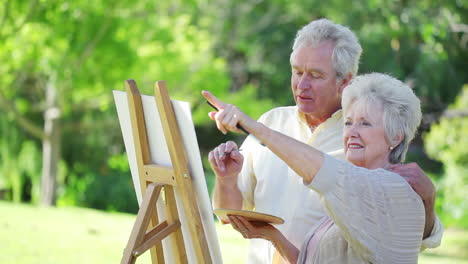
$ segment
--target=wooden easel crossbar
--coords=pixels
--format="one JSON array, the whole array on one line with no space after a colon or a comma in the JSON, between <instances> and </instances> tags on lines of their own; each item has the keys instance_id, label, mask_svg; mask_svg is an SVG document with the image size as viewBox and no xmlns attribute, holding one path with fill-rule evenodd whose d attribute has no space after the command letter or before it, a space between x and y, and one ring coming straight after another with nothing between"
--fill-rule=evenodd
<instances>
[{"instance_id":1,"label":"wooden easel crossbar","mask_svg":"<svg viewBox=\"0 0 468 264\"><path fill-rule=\"evenodd\" d=\"M179 188L178 196L181 200L184 214L189 227L189 233L192 241L197 263L212 263L208 245L198 208L185 151L165 83L161 80L155 84L154 94L171 160L172 167L155 164L151 161L141 95L134 80L126 80L126 88L134 143L140 182L141 191L144 196L128 242L121 261L122 264L135 263L137 257L150 249L152 263L165 263L162 240L171 236L173 257L177 263L188 263L186 247L181 228L181 220L178 213L174 188ZM165 201L164 207L166 219L161 222L157 213L156 202L161 195Z\"/></svg>"}]
</instances>

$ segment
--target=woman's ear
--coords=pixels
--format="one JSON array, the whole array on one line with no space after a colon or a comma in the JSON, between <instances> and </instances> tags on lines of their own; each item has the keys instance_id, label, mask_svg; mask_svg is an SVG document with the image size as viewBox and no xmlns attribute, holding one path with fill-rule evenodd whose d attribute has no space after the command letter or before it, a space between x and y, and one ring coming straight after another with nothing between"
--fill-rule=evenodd
<instances>
[{"instance_id":1,"label":"woman's ear","mask_svg":"<svg viewBox=\"0 0 468 264\"><path fill-rule=\"evenodd\" d=\"M398 134L394 137L394 141L392 141L396 143L393 146L395 147L399 145L403 140L404 139L404 135L403 132L398 132Z\"/></svg>"}]
</instances>

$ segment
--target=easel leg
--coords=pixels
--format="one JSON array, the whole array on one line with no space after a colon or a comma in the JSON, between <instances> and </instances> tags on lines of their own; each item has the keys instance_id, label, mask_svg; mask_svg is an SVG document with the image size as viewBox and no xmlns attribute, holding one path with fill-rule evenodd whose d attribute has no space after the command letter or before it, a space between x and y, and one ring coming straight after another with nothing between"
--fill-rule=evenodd
<instances>
[{"instance_id":1,"label":"easel leg","mask_svg":"<svg viewBox=\"0 0 468 264\"><path fill-rule=\"evenodd\" d=\"M164 82L157 82L155 89L155 99L173 166L167 167L152 163L149 147L141 96L134 81L128 79L126 83L128 99L128 105L130 113L137 164L139 169L140 187L145 196L139 212L130 238L122 260L121 264L135 263L135 258L150 249L153 264L161 264L165 262L162 247L162 240L171 235L171 259L175 264L188 264L187 254L181 228L181 221L179 217L174 187L177 187L178 199L181 199L183 212L188 223L189 231L197 263L211 264L212 262L209 249L195 195L187 160L172 105ZM156 212L156 201L163 185L165 189L166 204L164 206L166 221L160 223ZM158 182L162 185L155 185L151 184L147 186L148 182ZM150 221L153 227L145 231Z\"/></svg>"},{"instance_id":2,"label":"easel leg","mask_svg":"<svg viewBox=\"0 0 468 264\"><path fill-rule=\"evenodd\" d=\"M164 263L164 259L162 243L158 243L158 244L151 248L150 251L151 258L152 262L150 263L155 264L162 264ZM157 223L159 223L157 212L154 212L152 218L152 223L150 226L150 228L156 226Z\"/></svg>"},{"instance_id":3,"label":"easel leg","mask_svg":"<svg viewBox=\"0 0 468 264\"><path fill-rule=\"evenodd\" d=\"M173 233L172 240L172 244L174 259L177 263L183 264L188 263L186 250L184 242L182 233L182 229L180 228ZM179 222L179 217L177 209L176 202L174 187L170 186L165 186L166 202L166 207L165 205L166 212L166 218L168 223L172 223Z\"/></svg>"},{"instance_id":4,"label":"easel leg","mask_svg":"<svg viewBox=\"0 0 468 264\"><path fill-rule=\"evenodd\" d=\"M160 192L163 185L153 183L148 185L145 195L137 215L137 218L133 227L129 240L125 249L121 264L132 264L136 262L136 258L133 254L134 249L140 245L146 233L147 228L154 212L156 208L155 206ZM162 247L157 252L153 247L152 251L156 252L152 254L152 258L154 261L154 255L158 261L155 263L164 263L164 258L162 254ZM152 219L157 221L157 215L156 219Z\"/></svg>"}]
</instances>

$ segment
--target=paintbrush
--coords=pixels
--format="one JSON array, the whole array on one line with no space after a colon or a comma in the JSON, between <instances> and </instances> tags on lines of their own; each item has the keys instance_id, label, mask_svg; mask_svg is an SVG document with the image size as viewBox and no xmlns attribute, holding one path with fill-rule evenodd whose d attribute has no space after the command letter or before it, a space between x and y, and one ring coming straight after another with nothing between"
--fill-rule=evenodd
<instances>
[{"instance_id":1,"label":"paintbrush","mask_svg":"<svg viewBox=\"0 0 468 264\"><path fill-rule=\"evenodd\" d=\"M266 146L263 143L259 141L256 137L252 135L245 129L240 125L238 123L236 127L240 130L242 131L247 135L249 135L259 142L262 146ZM205 102L208 104L217 111L219 111L219 109L208 101Z\"/></svg>"}]
</instances>

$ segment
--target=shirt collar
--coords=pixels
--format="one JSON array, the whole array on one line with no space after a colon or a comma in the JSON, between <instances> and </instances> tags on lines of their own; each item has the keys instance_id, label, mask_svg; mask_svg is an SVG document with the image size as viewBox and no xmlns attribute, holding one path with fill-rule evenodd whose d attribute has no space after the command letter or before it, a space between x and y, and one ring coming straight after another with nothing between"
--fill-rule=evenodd
<instances>
[{"instance_id":1,"label":"shirt collar","mask_svg":"<svg viewBox=\"0 0 468 264\"><path fill-rule=\"evenodd\" d=\"M318 126L329 126L330 123L336 123L337 121L341 121L343 115L342 110L341 108L334 113L332 114L333 115ZM298 118L298 120L301 124L307 126L305 127L309 127L308 123L307 122L305 114L299 111L297 105L295 108L296 115Z\"/></svg>"}]
</instances>

